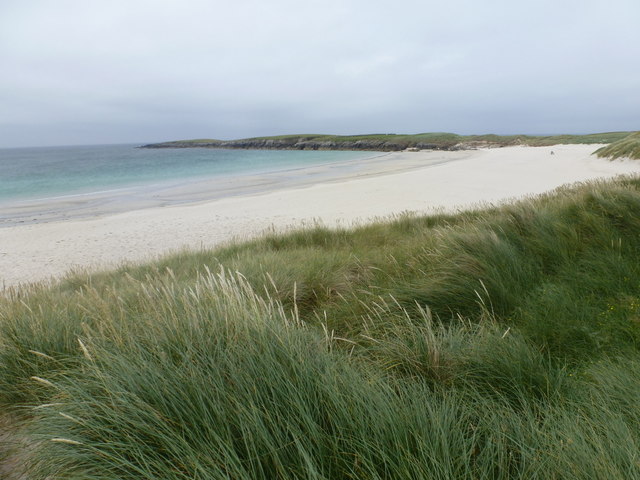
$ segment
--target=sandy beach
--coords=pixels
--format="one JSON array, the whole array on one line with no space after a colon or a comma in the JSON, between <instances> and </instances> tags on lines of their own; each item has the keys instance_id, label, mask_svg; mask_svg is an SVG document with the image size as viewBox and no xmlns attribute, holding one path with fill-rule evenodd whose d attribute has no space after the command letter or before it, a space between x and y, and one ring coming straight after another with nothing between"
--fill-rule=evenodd
<instances>
[{"instance_id":1,"label":"sandy beach","mask_svg":"<svg viewBox=\"0 0 640 480\"><path fill-rule=\"evenodd\" d=\"M500 202L546 191L568 183L640 172L640 162L603 160L591 155L600 145L559 145L551 147L511 147L458 152L403 152L387 154L331 173L331 166L325 166L321 176L310 176L303 170L297 173L298 181L257 181L261 188L233 192L217 199L212 185L200 184L190 198L185 192L172 192L185 196L183 204L173 205L131 203L130 209L120 206L119 212L87 211L83 217L64 220L52 213L48 219L30 224L3 226L0 230L0 285L7 287L60 277L72 269L96 269L152 259L167 253L185 248L208 248L230 241L248 239L269 229L283 230L318 223L329 226L346 226L405 212L427 213L443 209L451 211Z\"/></svg>"}]
</instances>

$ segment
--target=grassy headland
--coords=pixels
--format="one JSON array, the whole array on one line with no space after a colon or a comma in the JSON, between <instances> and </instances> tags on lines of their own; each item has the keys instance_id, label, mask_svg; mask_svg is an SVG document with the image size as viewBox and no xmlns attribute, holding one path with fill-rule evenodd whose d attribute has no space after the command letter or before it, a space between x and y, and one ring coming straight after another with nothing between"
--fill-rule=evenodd
<instances>
[{"instance_id":1,"label":"grassy headland","mask_svg":"<svg viewBox=\"0 0 640 480\"><path fill-rule=\"evenodd\" d=\"M595 152L597 156L606 158L615 159L619 158L640 159L640 132L635 132L606 146L599 149Z\"/></svg>"},{"instance_id":2,"label":"grassy headland","mask_svg":"<svg viewBox=\"0 0 640 480\"><path fill-rule=\"evenodd\" d=\"M586 144L611 143L627 136L630 132L611 132L598 134L578 135L533 136L523 135L500 136L491 134L481 135L460 135L452 133L424 133L412 135L392 134L378 134L343 136L337 135L309 134L257 137L235 140L200 139L175 141L144 145L143 148L225 148L248 149L283 149L316 150L356 150L397 151L409 148L450 150L474 148L482 146L502 146L519 145L542 146L561 144Z\"/></svg>"},{"instance_id":3,"label":"grassy headland","mask_svg":"<svg viewBox=\"0 0 640 480\"><path fill-rule=\"evenodd\" d=\"M88 276L75 275L52 287L10 292L0 300L0 396L4 410L21 418L19 439L26 439L31 448L5 454L29 467L31 479L387 479L593 479L640 479L640 178L627 178L564 189L509 205L459 214L424 217L405 216L353 229L330 230L320 227L260 239L212 251L184 252L156 263Z\"/></svg>"}]
</instances>

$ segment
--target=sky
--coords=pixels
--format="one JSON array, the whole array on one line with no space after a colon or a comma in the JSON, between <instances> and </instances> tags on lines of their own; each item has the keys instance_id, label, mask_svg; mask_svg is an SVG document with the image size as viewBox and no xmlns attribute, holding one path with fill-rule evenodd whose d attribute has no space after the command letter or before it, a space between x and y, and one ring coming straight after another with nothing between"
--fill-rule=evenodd
<instances>
[{"instance_id":1,"label":"sky","mask_svg":"<svg viewBox=\"0 0 640 480\"><path fill-rule=\"evenodd\" d=\"M640 0L449 0L445 1L309 0L94 0L1 0L0 5L0 147L151 142L195 138L229 139L290 133L326 133L330 134L452 132L463 134L535 134L586 133L640 129Z\"/></svg>"}]
</instances>

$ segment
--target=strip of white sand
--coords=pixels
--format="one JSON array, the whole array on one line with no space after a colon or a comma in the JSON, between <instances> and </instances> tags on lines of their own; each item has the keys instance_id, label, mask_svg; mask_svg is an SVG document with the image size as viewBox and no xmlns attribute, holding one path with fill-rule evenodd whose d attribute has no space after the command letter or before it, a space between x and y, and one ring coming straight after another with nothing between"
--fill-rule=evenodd
<instances>
[{"instance_id":1,"label":"strip of white sand","mask_svg":"<svg viewBox=\"0 0 640 480\"><path fill-rule=\"evenodd\" d=\"M212 247L233 240L247 239L269 229L280 230L319 222L327 226L348 225L404 212L427 213L436 209L457 210L471 207L480 203L493 203L547 191L567 183L640 172L640 162L603 160L590 155L600 145L563 145L550 147L512 147L472 151L463 156L457 151L441 162L434 161L435 152L393 153L384 158L385 167L376 171L366 170L363 177L284 189L251 195L238 196L193 204L141 209L100 217L49 222L0 228L0 288L59 277L71 269L95 269L148 260L178 249ZM410 154L412 170L395 173L388 166ZM425 167L418 166L423 159Z\"/></svg>"}]
</instances>

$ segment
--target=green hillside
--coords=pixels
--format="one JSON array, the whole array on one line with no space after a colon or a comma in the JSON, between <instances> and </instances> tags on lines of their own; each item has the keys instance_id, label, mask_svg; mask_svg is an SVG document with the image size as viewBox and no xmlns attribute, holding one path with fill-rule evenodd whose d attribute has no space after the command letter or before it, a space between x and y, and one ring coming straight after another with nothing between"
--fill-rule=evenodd
<instances>
[{"instance_id":1,"label":"green hillside","mask_svg":"<svg viewBox=\"0 0 640 480\"><path fill-rule=\"evenodd\" d=\"M191 140L182 140L145 145L142 148L235 148L282 149L373 150L392 151L403 150L407 148L440 149L449 149L472 148L478 146L498 146L521 145L544 146L560 144L587 144L610 143L626 137L630 132L610 132L597 134L579 135L533 136L523 135L515 135L505 136L489 134L483 135L460 135L452 133L424 133L412 135L392 134L377 134L342 136L338 135L308 134L299 134L249 138L234 140L203 139Z\"/></svg>"}]
</instances>

